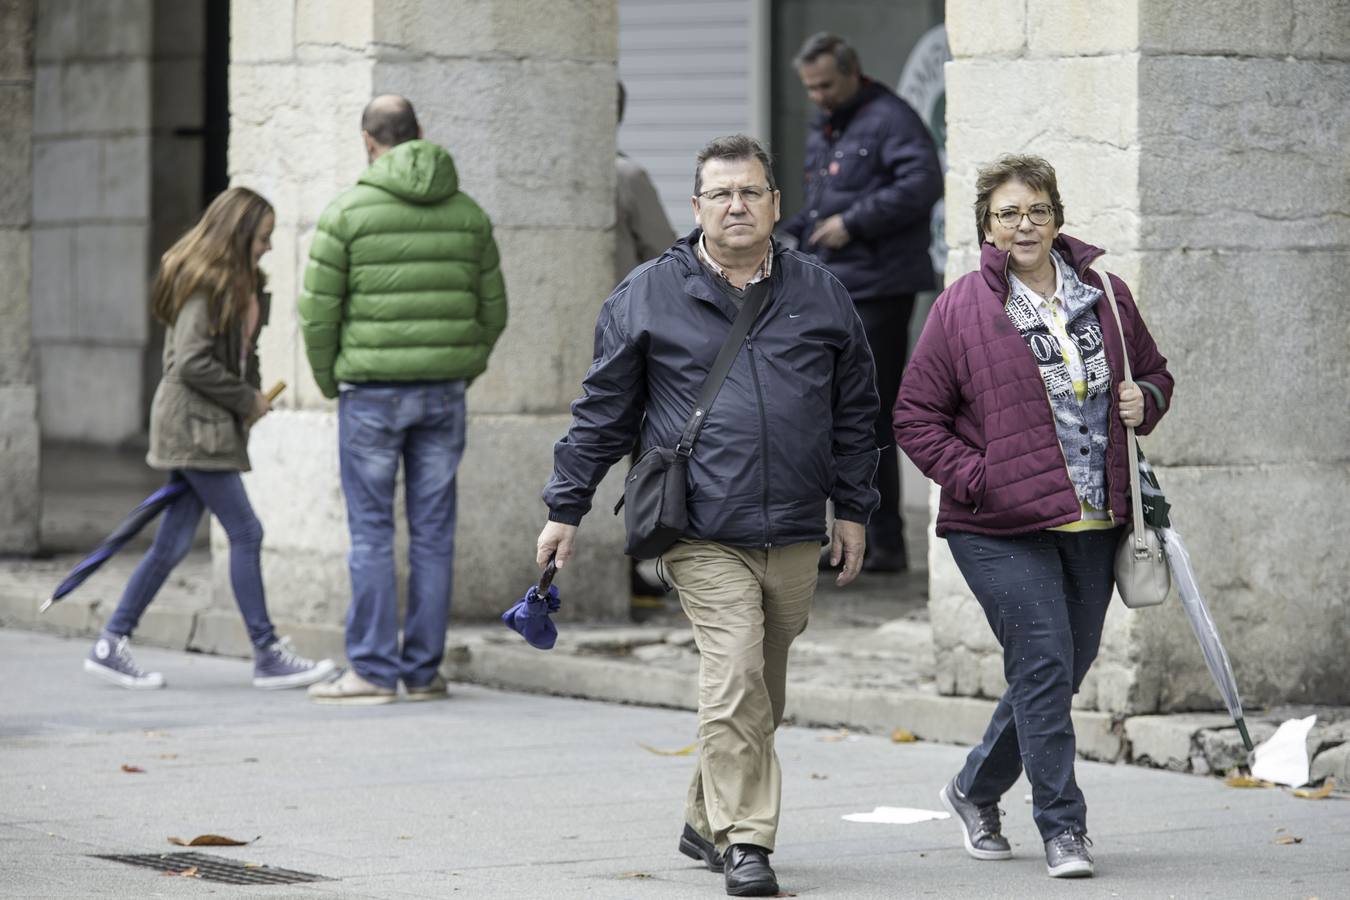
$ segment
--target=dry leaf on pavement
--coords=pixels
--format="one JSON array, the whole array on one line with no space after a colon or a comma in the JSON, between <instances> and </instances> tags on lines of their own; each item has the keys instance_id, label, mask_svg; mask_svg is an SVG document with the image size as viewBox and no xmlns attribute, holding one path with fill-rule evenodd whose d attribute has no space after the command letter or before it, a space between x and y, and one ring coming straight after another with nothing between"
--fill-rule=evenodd
<instances>
[{"instance_id":1,"label":"dry leaf on pavement","mask_svg":"<svg viewBox=\"0 0 1350 900\"><path fill-rule=\"evenodd\" d=\"M189 877L194 878L200 878L198 867L193 866L179 871L167 870L160 872L164 876Z\"/></svg>"},{"instance_id":2,"label":"dry leaf on pavement","mask_svg":"<svg viewBox=\"0 0 1350 900\"><path fill-rule=\"evenodd\" d=\"M897 743L908 743L917 741L917 737L909 730L902 728L896 728L891 735L892 742Z\"/></svg>"},{"instance_id":3,"label":"dry leaf on pavement","mask_svg":"<svg viewBox=\"0 0 1350 900\"><path fill-rule=\"evenodd\" d=\"M1274 787L1274 783L1254 778L1249 775L1234 772L1225 779L1225 784L1230 787L1241 788L1265 788Z\"/></svg>"},{"instance_id":4,"label":"dry leaf on pavement","mask_svg":"<svg viewBox=\"0 0 1350 900\"><path fill-rule=\"evenodd\" d=\"M674 750L662 750L640 742L637 744L643 749L655 755L664 756L687 756L691 755L696 751L698 746L697 742L692 743L685 747Z\"/></svg>"},{"instance_id":5,"label":"dry leaf on pavement","mask_svg":"<svg viewBox=\"0 0 1350 900\"><path fill-rule=\"evenodd\" d=\"M1293 791L1293 795L1298 798L1305 799L1318 800L1328 798L1335 788L1335 782L1333 778L1328 777L1320 788L1314 789L1297 789Z\"/></svg>"},{"instance_id":6,"label":"dry leaf on pavement","mask_svg":"<svg viewBox=\"0 0 1350 900\"><path fill-rule=\"evenodd\" d=\"M1284 835L1274 839L1273 843L1281 845L1289 845L1298 844L1303 842L1303 838L1292 835Z\"/></svg>"},{"instance_id":7,"label":"dry leaf on pavement","mask_svg":"<svg viewBox=\"0 0 1350 900\"><path fill-rule=\"evenodd\" d=\"M186 841L178 837L169 837L167 842L179 846L244 846L252 843L259 839L260 835L249 841L243 841L215 834L203 834Z\"/></svg>"},{"instance_id":8,"label":"dry leaf on pavement","mask_svg":"<svg viewBox=\"0 0 1350 900\"><path fill-rule=\"evenodd\" d=\"M838 732L829 734L822 735L817 739L823 742L836 742L848 740L852 736L847 728L841 728Z\"/></svg>"},{"instance_id":9,"label":"dry leaf on pavement","mask_svg":"<svg viewBox=\"0 0 1350 900\"><path fill-rule=\"evenodd\" d=\"M640 872L629 872L619 876L623 878L642 879L646 879L654 877L650 873Z\"/></svg>"},{"instance_id":10,"label":"dry leaf on pavement","mask_svg":"<svg viewBox=\"0 0 1350 900\"><path fill-rule=\"evenodd\" d=\"M125 773L138 774L142 774L147 771L138 766L126 764L121 764L121 771Z\"/></svg>"}]
</instances>

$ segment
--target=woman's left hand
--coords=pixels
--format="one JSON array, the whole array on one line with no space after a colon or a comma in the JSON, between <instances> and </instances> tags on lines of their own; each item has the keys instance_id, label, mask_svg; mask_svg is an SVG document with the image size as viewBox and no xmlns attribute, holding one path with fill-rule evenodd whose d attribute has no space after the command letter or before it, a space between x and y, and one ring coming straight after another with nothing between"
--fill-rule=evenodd
<instances>
[{"instance_id":1,"label":"woman's left hand","mask_svg":"<svg viewBox=\"0 0 1350 900\"><path fill-rule=\"evenodd\" d=\"M1119 415L1124 425L1128 427L1137 427L1142 424L1144 417L1144 400L1142 391L1137 384L1130 382L1121 382L1119 389Z\"/></svg>"}]
</instances>

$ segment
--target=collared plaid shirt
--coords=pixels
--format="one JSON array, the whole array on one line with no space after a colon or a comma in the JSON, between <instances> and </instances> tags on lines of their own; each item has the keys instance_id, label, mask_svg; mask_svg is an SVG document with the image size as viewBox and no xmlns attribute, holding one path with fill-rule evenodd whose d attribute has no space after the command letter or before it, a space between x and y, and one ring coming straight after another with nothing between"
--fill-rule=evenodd
<instances>
[{"instance_id":1,"label":"collared plaid shirt","mask_svg":"<svg viewBox=\"0 0 1350 900\"><path fill-rule=\"evenodd\" d=\"M699 258L712 271L730 285L731 282L725 271L711 256L706 249L705 240L706 235L701 233L697 248ZM754 274L747 282L744 288L770 277L772 271L773 253L772 240L770 242L766 255Z\"/></svg>"}]
</instances>

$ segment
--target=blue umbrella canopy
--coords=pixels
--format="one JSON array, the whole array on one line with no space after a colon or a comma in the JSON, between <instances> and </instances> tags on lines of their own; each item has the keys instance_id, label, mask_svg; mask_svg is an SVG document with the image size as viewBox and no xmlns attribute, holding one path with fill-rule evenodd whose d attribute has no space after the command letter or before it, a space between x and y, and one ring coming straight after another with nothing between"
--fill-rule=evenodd
<instances>
[{"instance_id":1,"label":"blue umbrella canopy","mask_svg":"<svg viewBox=\"0 0 1350 900\"><path fill-rule=\"evenodd\" d=\"M44 612L54 603L73 591L132 539L151 521L188 489L188 483L175 471L166 484L142 501L123 520L85 559L81 561L57 587L50 598L40 607L40 612Z\"/></svg>"},{"instance_id":2,"label":"blue umbrella canopy","mask_svg":"<svg viewBox=\"0 0 1350 900\"><path fill-rule=\"evenodd\" d=\"M539 649L548 650L554 646L558 634L556 626L549 617L550 613L558 611L560 607L560 595L557 587L551 583L556 571L555 561L550 559L537 584L530 587L526 595L500 616L504 624L522 635L529 644Z\"/></svg>"}]
</instances>

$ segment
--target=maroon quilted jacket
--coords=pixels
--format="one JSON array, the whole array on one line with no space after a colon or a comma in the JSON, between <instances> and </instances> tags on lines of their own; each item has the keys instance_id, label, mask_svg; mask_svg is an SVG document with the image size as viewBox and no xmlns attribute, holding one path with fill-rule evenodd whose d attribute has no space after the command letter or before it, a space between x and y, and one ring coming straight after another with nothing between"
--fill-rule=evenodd
<instances>
[{"instance_id":1,"label":"maroon quilted jacket","mask_svg":"<svg viewBox=\"0 0 1350 900\"><path fill-rule=\"evenodd\" d=\"M1031 351L1006 314L1008 253L985 243L979 269L959 279L938 297L906 370L894 410L894 432L899 445L922 472L942 487L936 530L939 537L950 529L990 534L1021 534L1078 521L1081 511L1056 432L1049 399ZM1174 382L1124 282L1112 275L1135 380L1155 386L1166 400L1160 407L1152 391L1144 389L1145 415L1137 434L1149 434L1170 402ZM1110 394L1107 489L1114 520L1124 523L1129 513L1126 435L1117 410L1118 386ZM1105 252L1061 233L1053 246L1087 284L1102 288L1098 272L1087 267ZM1094 308L1103 330L1106 357L1117 386L1123 377L1119 333L1105 295Z\"/></svg>"}]
</instances>

